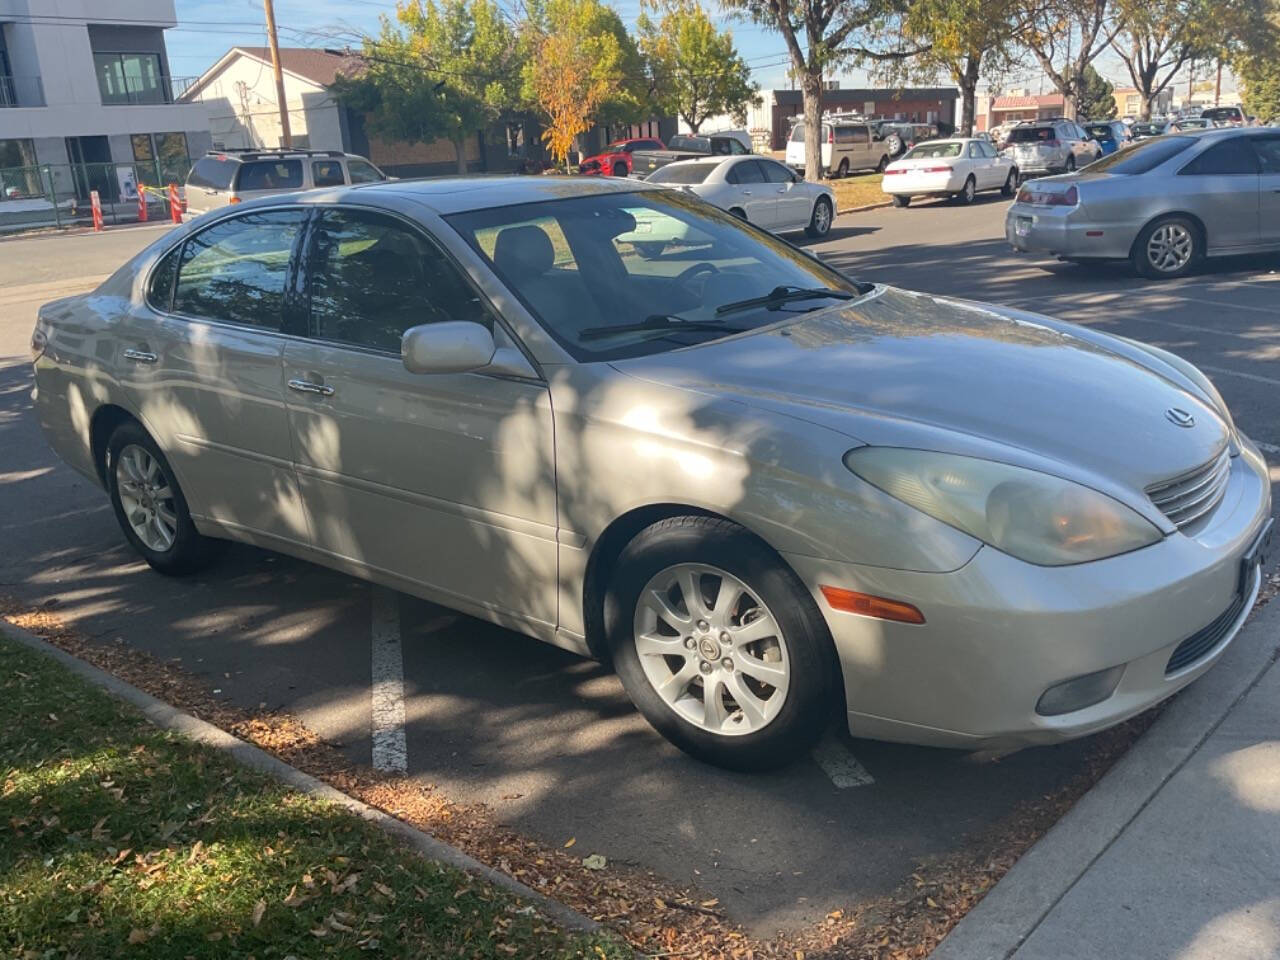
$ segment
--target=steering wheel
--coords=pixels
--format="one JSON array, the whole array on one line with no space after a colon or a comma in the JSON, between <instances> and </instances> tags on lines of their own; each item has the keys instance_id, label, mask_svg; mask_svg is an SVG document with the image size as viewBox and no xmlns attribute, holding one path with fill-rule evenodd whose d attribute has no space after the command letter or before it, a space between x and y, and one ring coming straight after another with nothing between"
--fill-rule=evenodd
<instances>
[{"instance_id":1,"label":"steering wheel","mask_svg":"<svg viewBox=\"0 0 1280 960\"><path fill-rule=\"evenodd\" d=\"M684 270L675 278L675 282L682 286L686 284L701 273L714 274L721 272L714 264L707 262L700 262Z\"/></svg>"}]
</instances>

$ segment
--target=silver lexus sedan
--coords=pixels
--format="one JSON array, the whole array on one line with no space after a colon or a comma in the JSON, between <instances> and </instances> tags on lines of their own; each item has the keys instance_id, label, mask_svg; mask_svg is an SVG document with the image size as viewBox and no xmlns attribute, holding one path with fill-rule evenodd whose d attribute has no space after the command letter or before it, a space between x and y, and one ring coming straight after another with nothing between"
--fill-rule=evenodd
<instances>
[{"instance_id":1,"label":"silver lexus sedan","mask_svg":"<svg viewBox=\"0 0 1280 960\"><path fill-rule=\"evenodd\" d=\"M1017 250L1049 253L1065 260L1129 259L1137 272L1154 280L1179 277L1194 269L1205 257L1280 250L1280 131L1266 128L1225 128L1154 137L1119 150L1077 173L1026 183L1006 214L1006 239Z\"/></svg>"},{"instance_id":2,"label":"silver lexus sedan","mask_svg":"<svg viewBox=\"0 0 1280 960\"><path fill-rule=\"evenodd\" d=\"M386 183L256 201L213 213L163 237L89 294L44 305L32 338L38 417L54 450L106 490L127 541L159 573L188 574L210 559L217 539L239 540L352 573L614 664L636 707L673 743L706 761L749 770L796 758L836 713L857 736L975 749L1053 742L1103 729L1158 702L1211 668L1256 600L1271 508L1267 467L1203 374L1171 353L1038 316L854 281L753 226L681 192L608 178L486 178ZM644 235L677 238L641 255Z\"/></svg>"}]
</instances>

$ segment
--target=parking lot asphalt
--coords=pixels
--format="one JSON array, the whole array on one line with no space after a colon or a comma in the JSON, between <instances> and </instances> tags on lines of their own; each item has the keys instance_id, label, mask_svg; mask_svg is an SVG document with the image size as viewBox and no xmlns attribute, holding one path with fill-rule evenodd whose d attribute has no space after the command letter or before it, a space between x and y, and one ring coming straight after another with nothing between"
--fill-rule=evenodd
<instances>
[{"instance_id":1,"label":"parking lot asphalt","mask_svg":"<svg viewBox=\"0 0 1280 960\"><path fill-rule=\"evenodd\" d=\"M0 249L0 591L33 605L49 603L80 632L105 642L124 642L180 664L236 705L288 710L359 763L401 757L409 774L457 801L487 803L501 821L546 842L641 865L677 882L695 884L750 931L761 936L819 921L829 912L898 887L922 859L948 855L1025 803L1054 792L1082 769L1089 741L1023 751L996 763L978 763L960 754L832 737L816 754L779 773L750 776L726 773L689 760L648 729L605 668L491 625L303 563L237 545L199 577L173 581L152 573L126 548L102 492L55 460L32 417L27 341L39 302L87 288L160 233L149 228L89 236L8 240ZM1122 267L1081 267L1048 263L1012 253L1003 240L1004 201L982 199L972 207L928 203L843 217L814 252L852 275L922 290L1007 303L1089 324L1174 350L1209 371L1248 433L1280 453L1280 256L1217 264L1186 280L1162 284L1137 279ZM386 737L400 714L373 703L373 685L402 693L403 738ZM400 646L400 659L375 652L375 640Z\"/></svg>"}]
</instances>

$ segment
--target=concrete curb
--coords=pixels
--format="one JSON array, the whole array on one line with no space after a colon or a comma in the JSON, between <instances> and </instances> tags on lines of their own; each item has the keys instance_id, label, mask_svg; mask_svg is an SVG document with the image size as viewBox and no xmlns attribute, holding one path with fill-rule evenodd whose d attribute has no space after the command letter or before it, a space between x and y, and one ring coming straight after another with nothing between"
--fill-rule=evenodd
<instances>
[{"instance_id":1,"label":"concrete curb","mask_svg":"<svg viewBox=\"0 0 1280 960\"><path fill-rule=\"evenodd\" d=\"M153 724L224 752L241 765L266 773L299 792L341 806L404 841L424 856L442 862L485 880L519 897L565 929L594 934L602 929L600 924L422 831L382 811L372 807L289 765L258 747L240 740L220 728L187 714L106 672L50 644L29 632L0 619L0 634L52 658L82 678L137 707Z\"/></svg>"},{"instance_id":2,"label":"concrete curb","mask_svg":"<svg viewBox=\"0 0 1280 960\"><path fill-rule=\"evenodd\" d=\"M1261 609L1235 639L1222 658L1211 670L1182 691L1134 746L1012 868L975 908L968 913L930 955L930 960L1009 960L1054 908L1222 722L1231 709L1242 700L1276 659L1280 641L1280 598Z\"/></svg>"},{"instance_id":3,"label":"concrete curb","mask_svg":"<svg viewBox=\"0 0 1280 960\"><path fill-rule=\"evenodd\" d=\"M847 214L851 214L889 207L893 202L889 200L845 209L839 211L836 218L837 219Z\"/></svg>"}]
</instances>

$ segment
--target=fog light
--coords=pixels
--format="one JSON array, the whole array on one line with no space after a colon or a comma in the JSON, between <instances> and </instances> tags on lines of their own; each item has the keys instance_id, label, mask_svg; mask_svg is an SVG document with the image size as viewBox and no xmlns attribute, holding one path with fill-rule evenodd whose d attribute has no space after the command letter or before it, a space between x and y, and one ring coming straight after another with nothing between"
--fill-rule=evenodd
<instances>
[{"instance_id":1,"label":"fog light","mask_svg":"<svg viewBox=\"0 0 1280 960\"><path fill-rule=\"evenodd\" d=\"M1123 664L1056 684L1045 691L1037 703L1036 712L1043 716L1054 716L1068 713L1094 705L1110 697L1118 685L1124 670Z\"/></svg>"}]
</instances>

